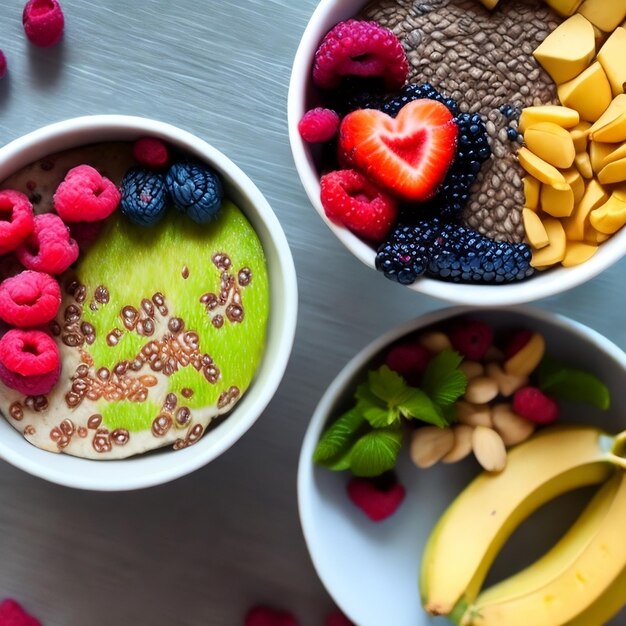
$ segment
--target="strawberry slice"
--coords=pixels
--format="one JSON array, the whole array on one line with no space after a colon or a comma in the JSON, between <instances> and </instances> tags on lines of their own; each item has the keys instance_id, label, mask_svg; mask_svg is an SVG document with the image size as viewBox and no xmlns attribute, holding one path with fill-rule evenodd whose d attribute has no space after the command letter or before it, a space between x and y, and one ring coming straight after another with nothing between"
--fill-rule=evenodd
<instances>
[{"instance_id":1,"label":"strawberry slice","mask_svg":"<svg viewBox=\"0 0 626 626\"><path fill-rule=\"evenodd\" d=\"M458 128L450 111L442 104L433 100L422 99L405 104L395 119L375 109L359 109L347 115L342 122L340 129L340 150L348 162L360 170L370 179L405 200L424 202L433 197L444 178L455 156L458 132Z\"/></svg>"}]
</instances>

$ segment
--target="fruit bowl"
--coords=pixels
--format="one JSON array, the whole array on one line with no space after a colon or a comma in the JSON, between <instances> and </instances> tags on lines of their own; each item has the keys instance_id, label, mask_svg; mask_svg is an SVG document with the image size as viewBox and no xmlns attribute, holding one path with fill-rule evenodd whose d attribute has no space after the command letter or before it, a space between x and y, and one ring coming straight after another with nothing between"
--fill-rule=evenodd
<instances>
[{"instance_id":1,"label":"fruit bowl","mask_svg":"<svg viewBox=\"0 0 626 626\"><path fill-rule=\"evenodd\" d=\"M399 480L406 490L406 497L395 513L380 523L374 523L352 504L345 492L350 472L332 472L313 463L312 456L322 432L329 421L348 408L357 382L362 381L368 367L384 349L408 334L465 314L483 320L496 328L525 327L544 335L548 352L562 360L600 376L612 393L612 406L608 412L568 405L567 421L592 424L615 435L625 428L626 401L619 392L626 374L626 355L608 340L591 329L560 315L521 307L505 309L456 308L437 311L407 322L377 339L355 356L338 374L321 399L312 417L301 448L298 477L298 494L300 518L309 552L321 580L338 605L354 623L364 626L387 624L406 626L448 623L445 619L429 617L421 607L418 578L423 548L436 522L446 508L481 469L475 460L469 458L452 465L439 464L428 469L418 469L412 464L405 445L395 467ZM510 575L537 558L562 535L581 508L581 492L568 494L542 508L518 529L494 563L488 582Z\"/></svg>"},{"instance_id":2,"label":"fruit bowl","mask_svg":"<svg viewBox=\"0 0 626 626\"><path fill-rule=\"evenodd\" d=\"M317 7L304 32L294 60L289 88L288 106L289 135L295 165L308 198L317 212L333 233L349 251L370 268L375 269L376 244L371 245L343 226L329 219L326 215L320 199L320 166L321 152L318 146L303 140L297 127L304 114L314 107L323 106L319 89L313 84L312 73L314 54L325 34L337 23L357 15L369 3L363 0L353 0L342 2L335 0L322 0ZM620 231L600 245L596 253L587 261L572 267L556 265L523 281L497 285L452 283L422 276L408 286L412 290L455 303L464 304L506 305L528 302L555 295L588 281L619 260L626 249L626 232ZM462 28L470 27L463 21ZM421 36L417 30L416 40Z\"/></svg>"},{"instance_id":3,"label":"fruit bowl","mask_svg":"<svg viewBox=\"0 0 626 626\"><path fill-rule=\"evenodd\" d=\"M201 139L186 131L164 123L144 118L119 115L100 115L76 118L50 125L17 139L0 149L0 181L23 171L29 173L27 166L34 163L45 172L54 167L45 160L51 155L56 155L60 165L64 154L91 154L89 146L112 145L105 142L125 142L118 145L130 146L141 138L149 137L165 144L178 154L185 155L189 162L205 166L217 173L223 186L224 196L229 202L225 215L235 215L236 223L246 224L240 228L253 228L262 249L260 255L266 268L267 282L257 283L264 286L260 296L267 304L258 310L267 311L267 323L261 322L260 328L265 328L265 339L256 340L258 347L258 367L250 370L250 385L244 393L231 394L230 398L223 397L222 407L226 410L234 404L233 400L240 400L228 413L226 419L217 421L215 427L206 429L200 439L187 432L187 445L174 446L174 450L158 450L125 458L112 458L108 460L92 460L101 452L115 452L115 444L127 445L129 438L129 430L118 431L119 441L113 441L113 433L108 437L108 431L100 431L101 415L97 416L97 424L80 429L68 419L68 430L52 429L49 438L58 446L56 452L63 452L74 434L76 441L80 435L81 441L88 442L92 458L83 458L89 455L75 455L58 454L33 446L25 437L33 433L34 427L22 436L22 430L27 431L26 421L41 425L45 433L47 424L34 407L35 414L27 420L21 421L29 405L24 406L24 413L16 414L11 424L4 418L0 419L0 458L28 472L56 483L78 488L109 491L135 489L167 482L199 468L214 459L236 442L251 426L261 414L278 387L287 364L295 331L297 304L297 292L295 272L290 251L280 224L264 197L246 175L222 153ZM235 267L239 274L229 278L229 260L213 256L208 265L199 265L196 253L188 251L189 260L196 262L196 268L192 268L191 275L187 265L180 265L186 257L173 255L162 271L153 272L156 281L163 281L168 272L172 273L174 266L180 289L175 294L174 283L169 282L169 294L175 297L174 302L166 302L163 295L156 292L151 301L144 299L138 309L125 307L119 319L115 318L106 322L108 328L119 326L149 338L155 344L162 327L166 333L170 329L174 336L192 326L185 326L182 319L173 317L173 312L168 313L168 307L178 307L177 314L182 317L187 300L185 293L193 293L192 278L208 283L214 263L221 274L217 273L217 284L222 276L222 293L205 295L200 301L200 307L206 306L209 314L210 297L214 295L218 299L216 311L208 317L209 325L217 329L231 327L243 328L245 298L244 287L253 283L252 274ZM78 303L85 302L84 315L97 315L98 310L107 311L106 306L112 303L111 312L115 315L122 301L114 302L113 289L123 289L132 288L132 281L117 281L114 269L97 266L107 264L106 260L109 248L107 238L103 245L97 239L87 250L85 262L80 261L82 270L91 263L96 275L102 270L111 290L94 286L93 299L86 300L79 293L80 288L62 283L63 303L69 295ZM124 242L124 237L120 238L119 233L136 232L127 241L130 246L126 255L122 252L114 259L110 257L109 265L121 268L132 276L132 269L139 260L143 262L149 252L142 242L149 233L140 225L133 231L131 227L117 226L127 215L120 214L108 220L102 232L113 233L116 242ZM196 235L202 226L194 226L192 219L182 222L182 214L168 213L154 232L162 235L154 241L164 240L168 246L182 245L170 236L177 224L181 224L180 236L188 237L195 250L202 250L202 243ZM104 332L96 331L93 324L83 322L81 333L91 334L75 341L65 329L61 337L62 365L71 352L72 346L78 344L85 347L80 350L88 353L92 343L97 348L99 338L104 341ZM78 401L71 393L81 391L80 373L73 377L74 385L66 375L72 390L65 397L67 417L72 417ZM209 374L215 374L215 380L220 379L220 374L209 367L213 364L209 354L198 359L195 369L204 374L203 383L211 382ZM119 376L132 369L132 363L118 372L113 365L99 369L96 376L101 376L103 381L122 380ZM132 409L119 418L129 420L138 419L142 401L145 405L145 397L133 396L127 393L127 408L139 407L134 417ZM144 368L140 375L148 374L149 386L155 386L155 390L162 389L157 381L162 366L152 368L152 372L145 371L146 360L143 366L138 362L138 369ZM62 311L56 319L65 328L77 310L84 310L79 304L65 308L65 319ZM118 340L125 331L113 329L106 337L104 348L117 348ZM103 409L105 398L112 408L116 397L113 388L111 401L102 386L94 397ZM159 430L158 420L153 422L152 433L165 441L162 434L172 426L171 416L162 423L166 428ZM136 319L131 325L121 325L129 321L126 316L129 310L134 317L143 316L141 309L147 311L142 329ZM172 365L168 377L177 372L184 373L186 364L190 362L188 358ZM236 348L230 349L223 332L216 341L222 341L222 352L230 350L234 360L238 358ZM187 386L179 396L179 408L184 398L192 398L195 384ZM37 169L32 169L30 178L33 182L25 182L26 189L32 189L37 183ZM45 196L46 192L44 183L50 186L50 181L42 173L40 189ZM233 307L229 319L223 309L228 302ZM67 362L65 371L73 372L77 364ZM61 335L61 328L54 329L51 322L50 331L52 335ZM103 166L114 170L116 166L114 158ZM187 333L191 343L198 340L197 334ZM232 247L233 243L223 238L215 240ZM170 393L168 397L173 396L172 417L176 405L176 397ZM83 363L93 363L93 356L87 356ZM138 254L130 250L143 250L141 257L133 258ZM190 410L186 409L182 417L187 418ZM224 317L216 316L216 312L224 312ZM32 198L33 203L39 201L35 194ZM134 339L129 335L132 341L140 341L139 335ZM224 306L219 303L223 292ZM135 431L130 427L131 441ZM98 440L98 432L106 436ZM8 388L4 387L3 395L8 394ZM192 271L201 266L203 271ZM232 212L235 203L239 208ZM88 368L85 364L82 368L86 372ZM9 403L4 397L3 405ZM118 393L124 386L118 386ZM257 332L257 337L264 337ZM193 405L188 400L185 404ZM259 271L258 280L262 278ZM233 305L241 305L240 309ZM99 257L102 252L105 256ZM95 377L93 383L97 384Z\"/></svg>"}]
</instances>

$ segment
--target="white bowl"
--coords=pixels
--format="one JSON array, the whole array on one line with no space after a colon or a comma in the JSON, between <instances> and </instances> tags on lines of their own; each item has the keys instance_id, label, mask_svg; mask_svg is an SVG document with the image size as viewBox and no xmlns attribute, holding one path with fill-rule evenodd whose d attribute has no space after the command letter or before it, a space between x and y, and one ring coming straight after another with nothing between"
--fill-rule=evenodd
<instances>
[{"instance_id":1,"label":"white bowl","mask_svg":"<svg viewBox=\"0 0 626 626\"><path fill-rule=\"evenodd\" d=\"M119 115L96 115L76 118L53 124L21 137L0 149L0 180L32 162L55 152L96 142L121 140L131 141L144 136L158 137L208 163L222 175L226 194L243 210L259 237L266 256L270 289L270 310L264 355L252 384L226 420L216 428L208 432L194 445L176 452L162 451L123 460L96 461L43 451L30 444L0 416L0 458L32 474L63 485L79 488L106 491L135 489L164 483L198 469L224 452L246 432L261 414L277 389L285 370L293 342L297 315L297 288L295 270L290 250L280 224L265 198L244 172L218 150L194 135L171 125L145 118Z\"/></svg>"},{"instance_id":2,"label":"white bowl","mask_svg":"<svg viewBox=\"0 0 626 626\"><path fill-rule=\"evenodd\" d=\"M607 413L581 406L568 411L568 420L592 423L615 434L626 427L626 396L621 391L626 381L626 354L611 342L591 329L559 315L526 308L477 309L455 308L435 312L405 323L376 340L354 357L339 373L318 404L306 433L300 455L298 477L298 497L300 518L309 552L320 579L337 604L356 625L363 626L423 626L449 622L429 617L421 608L418 587L418 574L423 546L436 521L458 493L480 469L472 458L451 466L440 464L427 470L419 470L413 466L405 449L397 468L399 479L407 491L406 499L393 516L378 524L372 522L352 504L346 493L346 484L350 477L348 472L336 473L312 464L313 451L327 422L349 406L356 384L366 372L368 364L386 347L406 334L461 314L477 316L499 326L525 326L545 334L549 352L566 362L593 372L602 378L612 392L612 407ZM518 531L494 565L490 580L513 573L536 558L555 542L581 506L580 494L576 493L560 499L540 511Z\"/></svg>"},{"instance_id":3,"label":"white bowl","mask_svg":"<svg viewBox=\"0 0 626 626\"><path fill-rule=\"evenodd\" d=\"M305 29L294 59L288 93L288 120L289 136L295 165L309 200L333 233L351 253L367 266L374 269L375 250L344 227L335 224L326 217L320 199L319 176L312 147L300 137L297 126L304 113L311 108L319 105L319 99L311 79L314 53L325 34L338 22L356 15L370 0L321 0ZM414 291L459 304L508 305L529 302L564 292L591 279L618 261L626 252L626 228L622 230L602 245L590 260L578 266L570 268L555 268L537 274L527 281L505 285L472 285L456 284L422 277L408 287Z\"/></svg>"}]
</instances>

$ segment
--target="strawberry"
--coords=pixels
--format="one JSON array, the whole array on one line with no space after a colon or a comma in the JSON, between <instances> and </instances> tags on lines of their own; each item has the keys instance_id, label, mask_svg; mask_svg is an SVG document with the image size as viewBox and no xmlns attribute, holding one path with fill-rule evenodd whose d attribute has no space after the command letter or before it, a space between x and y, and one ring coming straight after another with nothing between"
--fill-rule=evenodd
<instances>
[{"instance_id":1,"label":"strawberry","mask_svg":"<svg viewBox=\"0 0 626 626\"><path fill-rule=\"evenodd\" d=\"M433 197L444 178L455 156L458 136L458 128L452 115L445 105L433 100L422 99L411 102L403 106L395 119L375 109L359 109L347 115L342 121L339 138L341 154L375 183L384 187L402 199L423 202Z\"/></svg>"},{"instance_id":2,"label":"strawberry","mask_svg":"<svg viewBox=\"0 0 626 626\"><path fill-rule=\"evenodd\" d=\"M362 510L369 519L375 522L383 521L394 514L405 498L406 492L404 487L393 477L385 475L375 478L352 477L347 486L348 495L353 504Z\"/></svg>"}]
</instances>

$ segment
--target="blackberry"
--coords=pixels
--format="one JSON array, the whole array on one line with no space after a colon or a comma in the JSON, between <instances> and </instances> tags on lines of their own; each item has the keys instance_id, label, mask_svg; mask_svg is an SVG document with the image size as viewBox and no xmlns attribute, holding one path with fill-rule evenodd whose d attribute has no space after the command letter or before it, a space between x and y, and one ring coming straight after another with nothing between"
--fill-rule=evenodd
<instances>
[{"instance_id":1,"label":"blackberry","mask_svg":"<svg viewBox=\"0 0 626 626\"><path fill-rule=\"evenodd\" d=\"M124 175L121 184L121 193L120 210L132 223L141 226L151 226L157 223L163 216L166 210L166 189L163 175L144 168L133 168Z\"/></svg>"},{"instance_id":2,"label":"blackberry","mask_svg":"<svg viewBox=\"0 0 626 626\"><path fill-rule=\"evenodd\" d=\"M333 91L330 101L331 108L336 111L339 115L344 116L353 111L359 109L381 109L382 106L387 96L384 82L379 78L366 78L351 76L343 78L339 87Z\"/></svg>"},{"instance_id":3,"label":"blackberry","mask_svg":"<svg viewBox=\"0 0 626 626\"><path fill-rule=\"evenodd\" d=\"M200 224L207 223L216 217L220 209L223 197L223 186L220 178L214 170L202 164L190 163L174 163L168 171L165 180L166 187L179 211L186 214L194 221Z\"/></svg>"},{"instance_id":4,"label":"blackberry","mask_svg":"<svg viewBox=\"0 0 626 626\"><path fill-rule=\"evenodd\" d=\"M453 116L457 116L459 112L456 101L443 95L438 91L429 83L409 83L403 87L398 95L386 100L382 106L381 110L390 116L395 117L403 106L415 100L422 99L428 99L435 100L443 104L449 109Z\"/></svg>"}]
</instances>

